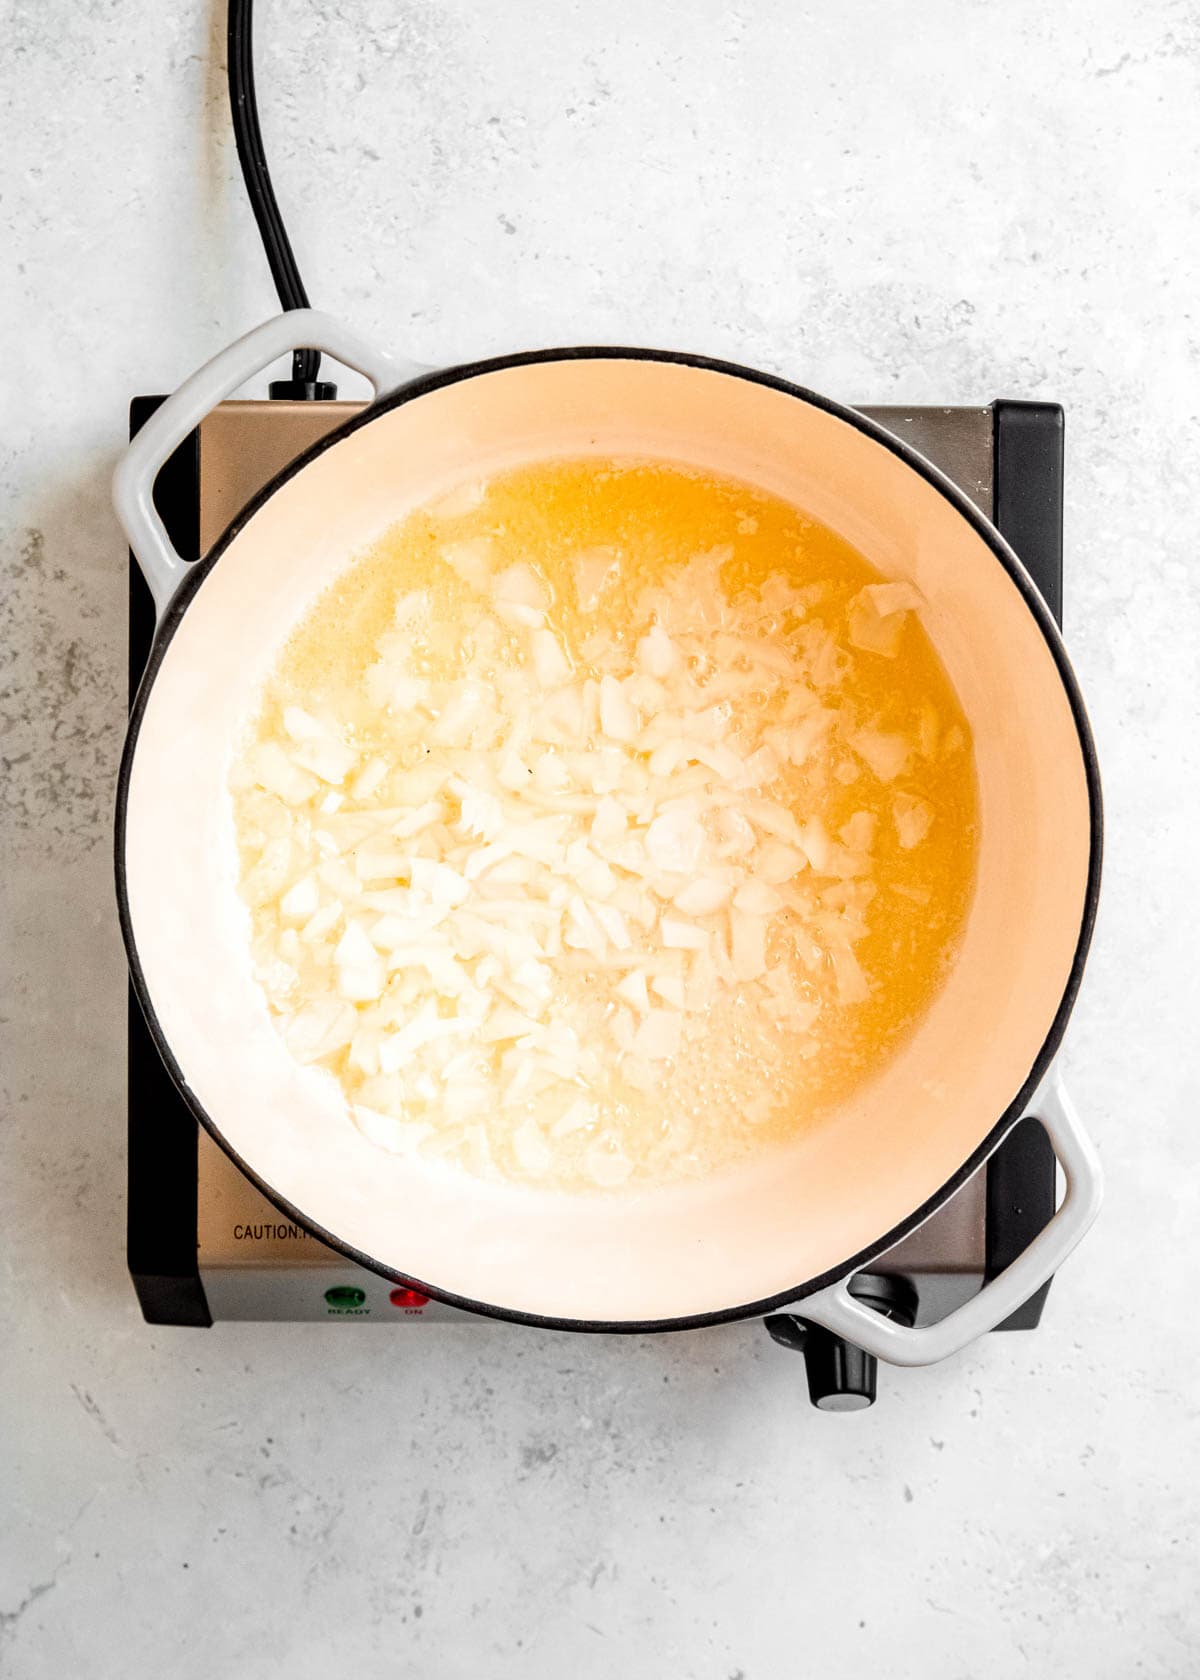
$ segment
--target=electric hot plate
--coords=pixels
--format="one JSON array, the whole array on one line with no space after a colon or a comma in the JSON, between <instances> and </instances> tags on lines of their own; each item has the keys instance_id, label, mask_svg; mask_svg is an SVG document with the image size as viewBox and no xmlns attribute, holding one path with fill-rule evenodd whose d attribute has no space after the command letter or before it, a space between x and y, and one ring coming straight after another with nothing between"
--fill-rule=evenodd
<instances>
[{"instance_id":1,"label":"electric hot plate","mask_svg":"<svg viewBox=\"0 0 1200 1680\"><path fill-rule=\"evenodd\" d=\"M412 1326L459 1320L496 1333L522 1333L427 1298L359 1267L308 1234L267 1201L198 1125L166 1073L131 995L128 1079L128 1262L144 1317L153 1324L204 1327L218 1320L294 1321ZM1055 1157L1037 1120L1022 1121L982 1168L926 1224L883 1256L851 1286L880 1311L917 1323L932 1322L970 1296L1021 1252L1055 1211ZM953 478L1012 544L1059 623L1062 601L1063 414L1055 404L998 401L984 408L868 408L863 411L909 443ZM213 411L164 467L156 488L156 503L178 552L190 559L203 554L264 482L359 405L333 401L227 402ZM776 1341L805 1352L810 1398L824 1410L851 1410L871 1404L875 1393L875 1361L823 1330L804 1323L802 1303L765 1321ZM130 696L149 653L154 621L151 598L135 565L130 564ZM1047 1284L999 1328L1030 1331L1040 1320ZM142 396L131 403L131 433L136 431L163 398Z\"/></svg>"}]
</instances>

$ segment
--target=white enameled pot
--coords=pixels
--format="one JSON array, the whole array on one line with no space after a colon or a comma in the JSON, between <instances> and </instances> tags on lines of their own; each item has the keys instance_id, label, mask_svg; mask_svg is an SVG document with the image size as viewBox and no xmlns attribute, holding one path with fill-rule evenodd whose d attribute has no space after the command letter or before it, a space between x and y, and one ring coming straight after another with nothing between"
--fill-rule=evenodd
<instances>
[{"instance_id":1,"label":"white enameled pot","mask_svg":"<svg viewBox=\"0 0 1200 1680\"><path fill-rule=\"evenodd\" d=\"M788 1305L894 1364L936 1361L1002 1320L1055 1271L1091 1223L1100 1202L1099 1166L1053 1067L1095 919L1100 853L1099 779L1085 712L1059 635L1027 574L1000 536L937 470L863 416L774 378L701 358L623 349L550 350L426 374L375 352L332 318L305 310L267 321L188 379L142 429L115 474L115 505L157 602L159 629L131 719L118 798L117 890L134 983L161 1054L199 1120L274 1202L324 1240L369 1267L468 1309L571 1329L670 1329L760 1314ZM353 1127L333 1084L290 1059L252 976L226 780L235 743L284 638L331 577L408 511L459 482L539 458L586 454L659 456L743 479L798 504L858 548L885 577L913 579L929 604L922 619L956 688L974 735L982 819L978 882L960 953L941 992L907 1044L828 1121L778 1154L693 1184L583 1196L487 1183L417 1159L383 1154ZM315 346L371 379L377 399L275 477L203 560L189 567L174 552L151 500L156 471L212 407L295 346ZM850 1296L845 1280L929 1217L1028 1113L1044 1123L1066 1176L1058 1214L1013 1265L941 1324L913 1329L887 1320Z\"/></svg>"}]
</instances>

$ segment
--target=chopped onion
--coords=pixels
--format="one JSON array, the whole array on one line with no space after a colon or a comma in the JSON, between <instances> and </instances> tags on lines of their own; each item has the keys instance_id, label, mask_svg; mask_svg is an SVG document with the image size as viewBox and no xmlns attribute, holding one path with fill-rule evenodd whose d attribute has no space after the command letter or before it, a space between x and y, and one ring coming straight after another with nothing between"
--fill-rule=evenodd
<instances>
[{"instance_id":1,"label":"chopped onion","mask_svg":"<svg viewBox=\"0 0 1200 1680\"><path fill-rule=\"evenodd\" d=\"M678 1053L682 1027L682 1017L677 1011L650 1007L642 1020L635 1035L632 1047L632 1054L650 1061L658 1061L671 1058Z\"/></svg>"},{"instance_id":2,"label":"chopped onion","mask_svg":"<svg viewBox=\"0 0 1200 1680\"><path fill-rule=\"evenodd\" d=\"M251 755L251 768L260 786L275 794L289 805L300 805L315 794L319 785L317 778L297 765L278 743L267 741L258 744Z\"/></svg>"},{"instance_id":3,"label":"chopped onion","mask_svg":"<svg viewBox=\"0 0 1200 1680\"><path fill-rule=\"evenodd\" d=\"M853 646L892 658L897 657L907 612L923 605L922 597L912 584L902 580L891 583L866 586L850 603L848 615L850 641Z\"/></svg>"},{"instance_id":4,"label":"chopped onion","mask_svg":"<svg viewBox=\"0 0 1200 1680\"><path fill-rule=\"evenodd\" d=\"M604 733L612 739L621 742L632 742L640 729L637 711L627 698L620 683L613 676L605 675L600 683L600 722Z\"/></svg>"},{"instance_id":5,"label":"chopped onion","mask_svg":"<svg viewBox=\"0 0 1200 1680\"><path fill-rule=\"evenodd\" d=\"M582 551L574 557L572 563L578 606L582 612L591 613L596 609L605 590L618 574L619 562L617 555L610 549L599 548Z\"/></svg>"},{"instance_id":6,"label":"chopped onion","mask_svg":"<svg viewBox=\"0 0 1200 1680\"><path fill-rule=\"evenodd\" d=\"M676 917L664 915L661 920L660 927L663 945L668 949L703 950L708 944L708 935L693 923Z\"/></svg>"},{"instance_id":7,"label":"chopped onion","mask_svg":"<svg viewBox=\"0 0 1200 1680\"><path fill-rule=\"evenodd\" d=\"M690 880L674 894L673 901L676 908L689 916L706 916L723 908L729 901L733 893L733 886L730 880L714 876L707 876Z\"/></svg>"},{"instance_id":8,"label":"chopped onion","mask_svg":"<svg viewBox=\"0 0 1200 1680\"><path fill-rule=\"evenodd\" d=\"M877 814L867 811L855 812L839 831L839 836L851 850L859 852L868 852L873 844L878 822Z\"/></svg>"},{"instance_id":9,"label":"chopped onion","mask_svg":"<svg viewBox=\"0 0 1200 1680\"><path fill-rule=\"evenodd\" d=\"M621 839L626 833L628 818L625 808L610 796L606 795L599 800L591 827L591 837L596 844L603 845Z\"/></svg>"},{"instance_id":10,"label":"chopped onion","mask_svg":"<svg viewBox=\"0 0 1200 1680\"><path fill-rule=\"evenodd\" d=\"M613 906L598 901L592 907L594 916L611 945L618 950L629 950L633 943L626 920L620 911Z\"/></svg>"},{"instance_id":11,"label":"chopped onion","mask_svg":"<svg viewBox=\"0 0 1200 1680\"><path fill-rule=\"evenodd\" d=\"M881 618L900 612L920 609L924 604L924 599L917 587L907 580L897 580L885 583L867 586L861 593L869 600Z\"/></svg>"},{"instance_id":12,"label":"chopped onion","mask_svg":"<svg viewBox=\"0 0 1200 1680\"><path fill-rule=\"evenodd\" d=\"M315 914L319 907L319 890L316 880L312 875L307 875L295 883L283 896L280 901L280 913L286 920L308 922Z\"/></svg>"},{"instance_id":13,"label":"chopped onion","mask_svg":"<svg viewBox=\"0 0 1200 1680\"><path fill-rule=\"evenodd\" d=\"M355 1029L356 1013L344 1000L334 997L315 998L288 1018L285 1025L285 1036L290 1050L301 1062L310 1063L334 1054L350 1042Z\"/></svg>"},{"instance_id":14,"label":"chopped onion","mask_svg":"<svg viewBox=\"0 0 1200 1680\"><path fill-rule=\"evenodd\" d=\"M798 837L799 843L812 869L819 873L829 873L832 851L830 838L819 815L815 814L806 819L800 827Z\"/></svg>"},{"instance_id":15,"label":"chopped onion","mask_svg":"<svg viewBox=\"0 0 1200 1680\"><path fill-rule=\"evenodd\" d=\"M713 547L663 571L630 597L629 621L618 634L601 617L627 591L617 550L587 547L569 558L564 592L588 622L581 632L538 568L514 554L501 516L487 535L466 520L487 494L478 482L449 493L429 516L450 523L433 537L431 585L401 594L352 691L284 705L229 780L244 831L242 891L254 914L253 969L297 1061L323 1064L341 1078L354 1124L378 1148L544 1181L563 1166L600 1189L622 1185L660 1144L634 1149L626 1115L664 1108L662 1147L681 1157L709 1099L705 1059L720 1054L740 1077L818 1053L839 1015L872 995L860 954L890 849L873 856L881 811L907 852L927 837L935 810L918 792L938 762L966 747L964 730L916 696L910 735L883 728L853 691L854 648L894 658L920 593L903 579L865 586L846 606L818 581L803 587L781 571L754 588L724 584L732 547ZM777 1092L746 1087L736 1105L738 1124L769 1126L780 1104ZM929 888L889 882L902 904L924 907ZM690 1115L673 1095L691 1079Z\"/></svg>"},{"instance_id":16,"label":"chopped onion","mask_svg":"<svg viewBox=\"0 0 1200 1680\"><path fill-rule=\"evenodd\" d=\"M471 589L480 592L484 592L495 563L494 544L490 538L475 538L446 544L441 551L444 560Z\"/></svg>"},{"instance_id":17,"label":"chopped onion","mask_svg":"<svg viewBox=\"0 0 1200 1680\"><path fill-rule=\"evenodd\" d=\"M656 818L647 829L645 840L646 853L653 864L660 869L685 873L695 870L700 863L706 848L706 839L703 828L695 815L685 808Z\"/></svg>"},{"instance_id":18,"label":"chopped onion","mask_svg":"<svg viewBox=\"0 0 1200 1680\"><path fill-rule=\"evenodd\" d=\"M735 908L745 914L760 916L771 916L782 907L783 900L774 887L764 880L752 877L744 882L738 889L733 900Z\"/></svg>"},{"instance_id":19,"label":"chopped onion","mask_svg":"<svg viewBox=\"0 0 1200 1680\"><path fill-rule=\"evenodd\" d=\"M806 855L796 848L769 840L759 848L754 860L754 872L759 879L771 885L780 885L793 879L806 865Z\"/></svg>"},{"instance_id":20,"label":"chopped onion","mask_svg":"<svg viewBox=\"0 0 1200 1680\"><path fill-rule=\"evenodd\" d=\"M675 1010L682 1011L686 1008L686 988L683 980L675 975L662 974L654 977L650 983L650 988Z\"/></svg>"},{"instance_id":21,"label":"chopped onion","mask_svg":"<svg viewBox=\"0 0 1200 1680\"><path fill-rule=\"evenodd\" d=\"M842 1003L850 1004L864 1001L870 994L870 989L862 969L849 945L836 944L831 947L830 958L834 971L839 999Z\"/></svg>"},{"instance_id":22,"label":"chopped onion","mask_svg":"<svg viewBox=\"0 0 1200 1680\"><path fill-rule=\"evenodd\" d=\"M356 799L368 799L380 788L387 777L389 769L387 761L381 757L376 756L371 758L354 779L349 790L352 797Z\"/></svg>"},{"instance_id":23,"label":"chopped onion","mask_svg":"<svg viewBox=\"0 0 1200 1680\"><path fill-rule=\"evenodd\" d=\"M650 1007L645 974L639 970L633 970L615 986L615 994L643 1014Z\"/></svg>"},{"instance_id":24,"label":"chopped onion","mask_svg":"<svg viewBox=\"0 0 1200 1680\"><path fill-rule=\"evenodd\" d=\"M849 744L881 781L890 782L903 771L908 760L910 748L907 739L900 735L873 730L860 730L848 736Z\"/></svg>"},{"instance_id":25,"label":"chopped onion","mask_svg":"<svg viewBox=\"0 0 1200 1680\"><path fill-rule=\"evenodd\" d=\"M594 1125L597 1118L595 1106L579 1098L570 1104L567 1108L553 1123L550 1129L552 1137L557 1139L569 1136Z\"/></svg>"},{"instance_id":26,"label":"chopped onion","mask_svg":"<svg viewBox=\"0 0 1200 1680\"><path fill-rule=\"evenodd\" d=\"M925 839L932 825L934 817L933 807L926 801L907 793L897 793L892 800L892 815L901 848L911 849Z\"/></svg>"},{"instance_id":27,"label":"chopped onion","mask_svg":"<svg viewBox=\"0 0 1200 1680\"><path fill-rule=\"evenodd\" d=\"M679 664L679 654L676 647L661 625L655 623L637 645L637 658L642 669L657 680L669 677Z\"/></svg>"},{"instance_id":28,"label":"chopped onion","mask_svg":"<svg viewBox=\"0 0 1200 1680\"><path fill-rule=\"evenodd\" d=\"M546 689L554 688L570 680L571 666L554 632L548 629L537 629L532 632L530 642L534 671L539 683Z\"/></svg>"}]
</instances>

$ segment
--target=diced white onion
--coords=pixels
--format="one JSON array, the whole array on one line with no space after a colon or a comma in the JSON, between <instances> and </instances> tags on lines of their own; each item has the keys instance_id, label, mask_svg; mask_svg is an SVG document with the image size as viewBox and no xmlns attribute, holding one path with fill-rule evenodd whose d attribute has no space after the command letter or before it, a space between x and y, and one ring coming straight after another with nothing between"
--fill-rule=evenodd
<instances>
[{"instance_id":1,"label":"diced white onion","mask_svg":"<svg viewBox=\"0 0 1200 1680\"><path fill-rule=\"evenodd\" d=\"M602 621L623 574L616 550L590 547L570 557L564 592L587 624L581 633L537 567L513 556L500 518L492 535L467 534L487 487L475 482L449 492L429 515L452 523L434 542L429 587L403 592L345 711L317 697L284 706L273 735L250 746L229 780L238 808L250 813L241 887L255 919L254 970L297 1061L326 1064L344 1083L354 1124L378 1148L546 1181L569 1158L577 1177L609 1190L638 1170L621 1116L640 1102L647 1113L719 1041L748 1067L817 1054L826 1022L872 995L860 954L894 832L906 852L928 837L935 810L916 790L933 767L967 747L962 727L915 700L910 734L883 727L853 695L854 648L895 659L920 594L904 579L865 586L834 619L831 593L780 574L731 595L722 573L734 549L715 546L649 581L620 636ZM739 1124L772 1124L779 1096L755 1089L740 1103ZM694 1120L669 1108L670 1148L683 1155ZM891 882L894 897L920 908L931 900L927 886ZM461 622L447 622L438 593L455 603Z\"/></svg>"},{"instance_id":2,"label":"diced white onion","mask_svg":"<svg viewBox=\"0 0 1200 1680\"><path fill-rule=\"evenodd\" d=\"M674 916L664 915L661 919L660 927L663 944L667 949L696 950L704 949L708 943L708 937L704 930L698 927L693 923Z\"/></svg>"},{"instance_id":3,"label":"diced white onion","mask_svg":"<svg viewBox=\"0 0 1200 1680\"><path fill-rule=\"evenodd\" d=\"M711 914L723 908L729 901L733 893L733 885L730 880L715 876L695 878L685 883L673 896L674 906L686 915L700 917Z\"/></svg>"},{"instance_id":4,"label":"diced white onion","mask_svg":"<svg viewBox=\"0 0 1200 1680\"><path fill-rule=\"evenodd\" d=\"M892 800L892 813L900 846L910 850L926 838L934 819L934 808L924 799L905 793L897 793Z\"/></svg>"},{"instance_id":5,"label":"diced white onion","mask_svg":"<svg viewBox=\"0 0 1200 1680\"><path fill-rule=\"evenodd\" d=\"M474 538L446 544L442 549L442 558L470 588L480 592L485 590L495 562L494 544L490 538Z\"/></svg>"},{"instance_id":6,"label":"diced white onion","mask_svg":"<svg viewBox=\"0 0 1200 1680\"><path fill-rule=\"evenodd\" d=\"M848 736L849 744L881 781L890 782L900 774L907 762L910 750L909 742L901 735L874 730L860 730Z\"/></svg>"}]
</instances>

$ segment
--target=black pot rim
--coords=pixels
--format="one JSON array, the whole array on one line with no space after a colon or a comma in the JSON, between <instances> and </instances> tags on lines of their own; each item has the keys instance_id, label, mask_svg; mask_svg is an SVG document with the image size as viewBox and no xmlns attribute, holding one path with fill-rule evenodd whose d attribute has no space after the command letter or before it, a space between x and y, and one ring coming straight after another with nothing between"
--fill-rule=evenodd
<instances>
[{"instance_id":1,"label":"black pot rim","mask_svg":"<svg viewBox=\"0 0 1200 1680\"><path fill-rule=\"evenodd\" d=\"M900 439L866 416L794 383L730 362L684 352L586 345L519 353L457 365L425 374L351 416L274 475L231 522L206 556L192 565L159 624L130 715L118 780L115 831L115 875L119 916L135 993L160 1056L194 1117L248 1179L283 1215L362 1268L464 1311L508 1322L573 1332L640 1334L696 1329L763 1316L787 1307L862 1269L906 1237L961 1188L1023 1115L1058 1051L1081 984L1097 912L1103 845L1102 799L1097 754L1083 699L1060 633L1042 597L1013 550L957 485ZM846 423L891 452L941 494L984 542L1020 592L1051 653L1069 702L1084 764L1089 804L1089 865L1077 945L1061 1001L1025 1082L984 1139L944 1185L897 1225L836 1267L768 1298L709 1312L658 1320L582 1320L535 1314L461 1296L382 1263L320 1225L263 1179L229 1142L190 1089L154 1010L134 939L125 873L125 843L129 782L140 729L158 671L189 602L233 540L278 489L328 449L380 416L441 388L504 369L540 363L597 359L652 361L692 367L746 380L798 399Z\"/></svg>"}]
</instances>

